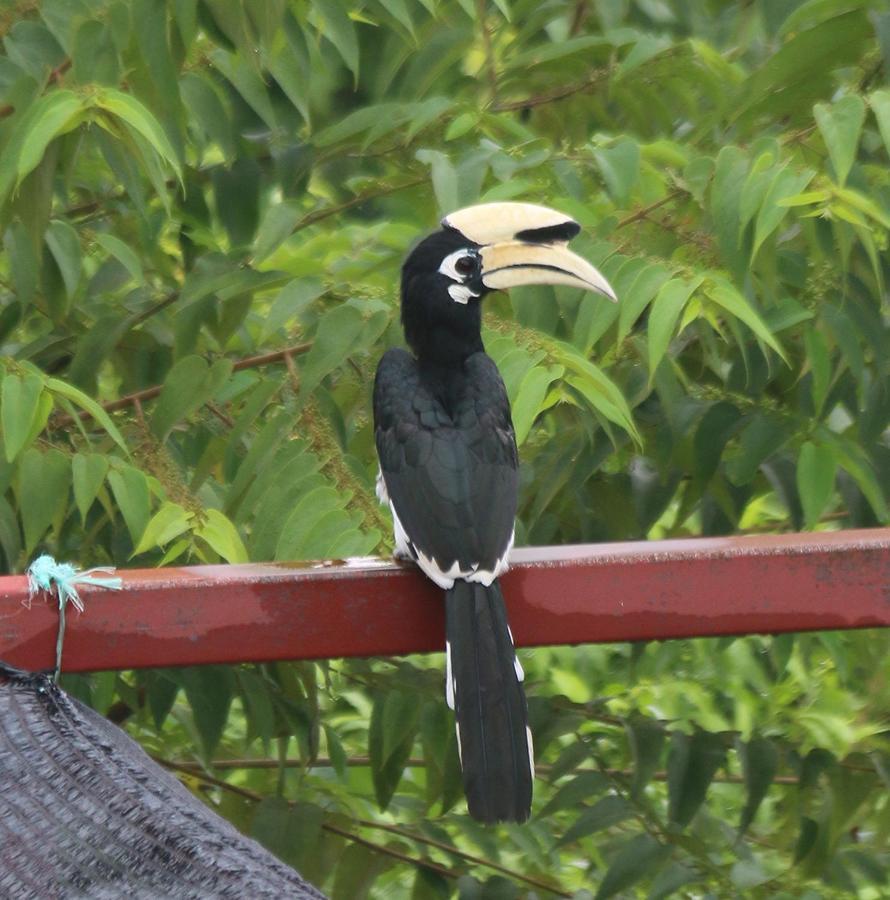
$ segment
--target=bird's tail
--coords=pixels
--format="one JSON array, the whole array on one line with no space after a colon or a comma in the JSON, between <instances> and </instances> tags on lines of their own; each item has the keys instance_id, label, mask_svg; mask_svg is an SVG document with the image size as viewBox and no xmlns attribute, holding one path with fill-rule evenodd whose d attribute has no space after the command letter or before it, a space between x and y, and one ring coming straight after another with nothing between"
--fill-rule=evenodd
<instances>
[{"instance_id":1,"label":"bird's tail","mask_svg":"<svg viewBox=\"0 0 890 900\"><path fill-rule=\"evenodd\" d=\"M447 678L446 691L449 705L455 712L464 788L470 814L477 820L488 823L503 821L524 822L530 815L533 772L532 738L527 725L527 705L522 685L523 673L515 654L502 594L497 580L490 586L458 580L446 593Z\"/></svg>"}]
</instances>

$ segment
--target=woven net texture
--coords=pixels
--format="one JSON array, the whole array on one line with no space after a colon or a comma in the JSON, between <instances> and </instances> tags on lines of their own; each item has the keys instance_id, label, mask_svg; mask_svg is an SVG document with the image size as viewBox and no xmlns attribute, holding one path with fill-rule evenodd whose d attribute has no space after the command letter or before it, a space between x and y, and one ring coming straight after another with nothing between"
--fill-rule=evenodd
<instances>
[{"instance_id":1,"label":"woven net texture","mask_svg":"<svg viewBox=\"0 0 890 900\"><path fill-rule=\"evenodd\" d=\"M135 898L219 898L324 900L324 896L262 847L241 834L192 795L117 727L56 687L47 676L24 673L0 664L0 899L49 900Z\"/></svg>"}]
</instances>

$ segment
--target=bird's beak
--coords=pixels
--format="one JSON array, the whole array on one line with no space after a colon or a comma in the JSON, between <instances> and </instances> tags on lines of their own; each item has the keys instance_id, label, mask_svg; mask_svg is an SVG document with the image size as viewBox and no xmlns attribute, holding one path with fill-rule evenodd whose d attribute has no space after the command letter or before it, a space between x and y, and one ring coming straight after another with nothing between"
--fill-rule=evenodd
<instances>
[{"instance_id":1,"label":"bird's beak","mask_svg":"<svg viewBox=\"0 0 890 900\"><path fill-rule=\"evenodd\" d=\"M540 284L566 285L594 291L613 301L617 299L609 283L594 266L567 248L568 241L579 233L581 227L568 216L550 208L526 203L503 202L477 205L452 213L442 221L443 226L456 230L478 244L482 262L482 282L489 289L498 290L521 285Z\"/></svg>"},{"instance_id":2,"label":"bird's beak","mask_svg":"<svg viewBox=\"0 0 890 900\"><path fill-rule=\"evenodd\" d=\"M485 246L480 249L482 261L482 281L487 288L498 290L522 285L541 284L564 285L594 291L614 301L618 299L607 281L595 267L561 243L551 244L536 244L517 241L506 241Z\"/></svg>"}]
</instances>

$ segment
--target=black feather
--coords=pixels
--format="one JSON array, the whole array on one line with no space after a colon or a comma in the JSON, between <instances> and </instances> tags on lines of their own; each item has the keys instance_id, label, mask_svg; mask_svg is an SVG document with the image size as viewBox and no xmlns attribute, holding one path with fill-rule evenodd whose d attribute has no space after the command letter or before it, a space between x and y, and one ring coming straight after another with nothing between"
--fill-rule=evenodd
<instances>
[{"instance_id":1,"label":"black feather","mask_svg":"<svg viewBox=\"0 0 890 900\"><path fill-rule=\"evenodd\" d=\"M374 392L375 436L380 466L389 496L404 530L415 546L446 572L455 561L467 572L475 565L490 572L509 547L516 512L518 481L518 460L507 395L496 366L484 353L476 353L449 369L422 364L403 349L388 350L378 367Z\"/></svg>"},{"instance_id":2,"label":"black feather","mask_svg":"<svg viewBox=\"0 0 890 900\"><path fill-rule=\"evenodd\" d=\"M527 724L527 710L524 692L515 667L515 653L508 629L503 598L497 580L490 587L458 580L446 594L446 628L464 788L470 813L477 820L487 823L506 821L525 822L530 814L533 776Z\"/></svg>"}]
</instances>

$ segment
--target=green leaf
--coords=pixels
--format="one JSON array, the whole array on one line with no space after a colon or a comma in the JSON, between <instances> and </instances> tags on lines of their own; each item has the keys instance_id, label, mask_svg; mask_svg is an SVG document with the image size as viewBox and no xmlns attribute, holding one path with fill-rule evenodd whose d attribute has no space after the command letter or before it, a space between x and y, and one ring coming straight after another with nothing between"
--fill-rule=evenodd
<instances>
[{"instance_id":1,"label":"green leaf","mask_svg":"<svg viewBox=\"0 0 890 900\"><path fill-rule=\"evenodd\" d=\"M813 170L806 169L800 172L783 169L776 174L767 191L755 221L754 237L750 260L755 260L760 249L766 240L779 226L787 214L788 208L781 204L785 197L797 195L806 188L815 175Z\"/></svg>"},{"instance_id":2,"label":"green leaf","mask_svg":"<svg viewBox=\"0 0 890 900\"><path fill-rule=\"evenodd\" d=\"M640 153L639 145L634 140L624 139L618 141L610 147L593 149L592 154L598 165L608 191L619 206L627 206L631 193L639 177Z\"/></svg>"},{"instance_id":3,"label":"green leaf","mask_svg":"<svg viewBox=\"0 0 890 900\"><path fill-rule=\"evenodd\" d=\"M253 241L259 222L260 166L251 158L235 160L230 167L220 166L215 167L212 172L212 181L217 213L228 235L232 247L242 247Z\"/></svg>"},{"instance_id":4,"label":"green leaf","mask_svg":"<svg viewBox=\"0 0 890 900\"><path fill-rule=\"evenodd\" d=\"M664 867L653 880L647 900L661 900L674 894L679 888L702 879L702 874L680 862L675 862Z\"/></svg>"},{"instance_id":5,"label":"green leaf","mask_svg":"<svg viewBox=\"0 0 890 900\"><path fill-rule=\"evenodd\" d=\"M232 158L237 152L232 127L231 118L211 80L193 72L186 72L180 79L179 86L184 105L195 118L209 139L217 144L226 159Z\"/></svg>"},{"instance_id":6,"label":"green leaf","mask_svg":"<svg viewBox=\"0 0 890 900\"><path fill-rule=\"evenodd\" d=\"M815 328L807 328L804 335L808 362L812 378L811 391L813 399L813 407L816 418L821 415L825 400L829 389L831 377L831 358L827 342L822 332Z\"/></svg>"},{"instance_id":7,"label":"green leaf","mask_svg":"<svg viewBox=\"0 0 890 900\"><path fill-rule=\"evenodd\" d=\"M128 465L122 465L109 472L108 481L114 495L115 501L122 515L134 546L143 534L149 519L150 507L150 496L148 482L145 476L140 470Z\"/></svg>"},{"instance_id":8,"label":"green leaf","mask_svg":"<svg viewBox=\"0 0 890 900\"><path fill-rule=\"evenodd\" d=\"M383 744L381 760L381 765L385 765L394 753L408 740L412 740L417 728L420 708L416 696L408 692L396 690L388 693L384 703L382 727L383 731Z\"/></svg>"},{"instance_id":9,"label":"green leaf","mask_svg":"<svg viewBox=\"0 0 890 900\"><path fill-rule=\"evenodd\" d=\"M659 723L648 719L636 717L624 722L633 761L634 774L631 789L632 796L638 799L658 768L666 735L664 727Z\"/></svg>"},{"instance_id":10,"label":"green leaf","mask_svg":"<svg viewBox=\"0 0 890 900\"><path fill-rule=\"evenodd\" d=\"M331 308L321 320L311 348L306 356L300 372L301 380L301 392L307 397L326 375L345 362L353 350L354 344L362 332L363 319L359 311L351 305L340 305Z\"/></svg>"},{"instance_id":11,"label":"green leaf","mask_svg":"<svg viewBox=\"0 0 890 900\"><path fill-rule=\"evenodd\" d=\"M162 547L187 530L194 515L176 503L164 502L148 524L131 556L135 556L157 547Z\"/></svg>"},{"instance_id":12,"label":"green leaf","mask_svg":"<svg viewBox=\"0 0 890 900\"><path fill-rule=\"evenodd\" d=\"M107 233L96 234L96 242L118 260L127 270L134 281L141 284L143 280L143 271L139 256L126 244L114 235Z\"/></svg>"},{"instance_id":13,"label":"green leaf","mask_svg":"<svg viewBox=\"0 0 890 900\"><path fill-rule=\"evenodd\" d=\"M363 845L352 843L347 846L339 861L331 893L331 900L366 900L369 896L369 891L381 868L380 856Z\"/></svg>"},{"instance_id":14,"label":"green leaf","mask_svg":"<svg viewBox=\"0 0 890 900\"><path fill-rule=\"evenodd\" d=\"M831 447L807 441L802 445L798 459L797 474L797 486L804 513L806 527L810 529L815 528L830 499L834 488L837 460Z\"/></svg>"},{"instance_id":15,"label":"green leaf","mask_svg":"<svg viewBox=\"0 0 890 900\"><path fill-rule=\"evenodd\" d=\"M512 415L516 437L517 445L522 446L536 418L544 408L544 402L551 384L563 374L564 369L560 366L535 366L527 372L520 383L516 398L512 405Z\"/></svg>"},{"instance_id":16,"label":"green leaf","mask_svg":"<svg viewBox=\"0 0 890 900\"><path fill-rule=\"evenodd\" d=\"M165 440L175 425L213 398L230 376L232 364L229 360L219 359L210 367L203 358L193 355L181 359L169 370L151 420L151 430L161 440Z\"/></svg>"},{"instance_id":17,"label":"green leaf","mask_svg":"<svg viewBox=\"0 0 890 900\"><path fill-rule=\"evenodd\" d=\"M668 281L660 288L650 311L647 328L649 377L651 383L657 369L671 341L676 324L688 300L704 280L701 276L691 280L676 278Z\"/></svg>"},{"instance_id":18,"label":"green leaf","mask_svg":"<svg viewBox=\"0 0 890 900\"><path fill-rule=\"evenodd\" d=\"M595 900L605 900L631 887L643 878L652 875L670 855L670 847L662 844L649 834L643 834L632 838L623 845L611 863L603 879L595 896Z\"/></svg>"},{"instance_id":19,"label":"green leaf","mask_svg":"<svg viewBox=\"0 0 890 900\"><path fill-rule=\"evenodd\" d=\"M843 187L855 159L866 113L865 103L858 94L849 94L831 104L818 103L814 107L814 114L818 127L826 145L839 184Z\"/></svg>"},{"instance_id":20,"label":"green leaf","mask_svg":"<svg viewBox=\"0 0 890 900\"><path fill-rule=\"evenodd\" d=\"M473 130L478 124L480 116L479 112L464 112L453 119L446 130L445 137L445 141L451 141L462 137Z\"/></svg>"},{"instance_id":21,"label":"green leaf","mask_svg":"<svg viewBox=\"0 0 890 900\"><path fill-rule=\"evenodd\" d=\"M6 231L3 237L3 244L8 262L13 289L20 304L24 306L31 303L37 290L39 269L34 246L23 223L15 220Z\"/></svg>"},{"instance_id":22,"label":"green leaf","mask_svg":"<svg viewBox=\"0 0 890 900\"><path fill-rule=\"evenodd\" d=\"M652 299L660 290L670 277L669 269L661 265L656 264L643 269L634 280L628 290L621 296L619 304L619 324L617 340L619 344L626 338L634 324Z\"/></svg>"},{"instance_id":23,"label":"green leaf","mask_svg":"<svg viewBox=\"0 0 890 900\"><path fill-rule=\"evenodd\" d=\"M90 454L76 453L72 460L73 486L75 501L81 516L81 521L85 523L87 515L105 479L109 466L107 457L97 454Z\"/></svg>"},{"instance_id":24,"label":"green leaf","mask_svg":"<svg viewBox=\"0 0 890 900\"><path fill-rule=\"evenodd\" d=\"M279 329L284 328L291 320L299 317L310 304L325 293L325 289L321 282L310 279L299 279L291 282L281 289L272 303L262 323L263 333L263 339L267 338Z\"/></svg>"},{"instance_id":25,"label":"green leaf","mask_svg":"<svg viewBox=\"0 0 890 900\"><path fill-rule=\"evenodd\" d=\"M737 740L736 748L742 764L746 793L746 800L738 829L739 839L743 836L752 822L776 775L779 759L778 751L773 741L763 738L755 738L745 744Z\"/></svg>"},{"instance_id":26,"label":"green leaf","mask_svg":"<svg viewBox=\"0 0 890 900\"><path fill-rule=\"evenodd\" d=\"M67 505L71 480L71 466L68 457L56 449L44 453L32 448L25 452L20 463L18 481L18 506L24 529L26 555L30 556L49 527L56 520Z\"/></svg>"},{"instance_id":27,"label":"green leaf","mask_svg":"<svg viewBox=\"0 0 890 900\"><path fill-rule=\"evenodd\" d=\"M267 750L271 740L275 736L276 716L270 686L263 677L252 671L240 667L236 672L248 724L248 741L258 737Z\"/></svg>"},{"instance_id":28,"label":"green leaf","mask_svg":"<svg viewBox=\"0 0 890 900\"><path fill-rule=\"evenodd\" d=\"M94 420L100 424L107 433L129 458L129 450L121 434L108 415L97 402L78 389L56 378L46 378L45 387L51 392L72 402L90 415Z\"/></svg>"},{"instance_id":29,"label":"green leaf","mask_svg":"<svg viewBox=\"0 0 890 900\"><path fill-rule=\"evenodd\" d=\"M611 786L606 776L598 772L582 772L563 784L550 799L538 815L542 819L560 810L578 808L581 801L585 800L594 795L603 793Z\"/></svg>"},{"instance_id":30,"label":"green leaf","mask_svg":"<svg viewBox=\"0 0 890 900\"><path fill-rule=\"evenodd\" d=\"M890 90L886 89L880 89L870 94L868 100L874 114L887 153L890 154Z\"/></svg>"},{"instance_id":31,"label":"green leaf","mask_svg":"<svg viewBox=\"0 0 890 900\"><path fill-rule=\"evenodd\" d=\"M440 151L430 150L419 150L416 155L417 161L431 166L431 177L433 189L439 209L440 215L445 215L455 210L459 203L459 188L457 171L448 156Z\"/></svg>"},{"instance_id":32,"label":"green leaf","mask_svg":"<svg viewBox=\"0 0 890 900\"><path fill-rule=\"evenodd\" d=\"M251 836L258 841L269 850L282 858L286 856L289 849L287 838L287 828L290 815L290 805L283 796L268 796L263 798L257 806L251 826Z\"/></svg>"},{"instance_id":33,"label":"green leaf","mask_svg":"<svg viewBox=\"0 0 890 900\"><path fill-rule=\"evenodd\" d=\"M623 822L634 814L634 808L625 800L621 797L616 795L610 795L600 799L591 807L584 810L557 843L558 846L563 846L584 837Z\"/></svg>"},{"instance_id":34,"label":"green leaf","mask_svg":"<svg viewBox=\"0 0 890 900\"><path fill-rule=\"evenodd\" d=\"M182 171L177 155L164 130L150 111L138 100L133 96L111 88L100 88L92 99L93 104L100 109L104 110L121 120L143 138L159 157L171 167L182 184Z\"/></svg>"},{"instance_id":35,"label":"green leaf","mask_svg":"<svg viewBox=\"0 0 890 900\"><path fill-rule=\"evenodd\" d=\"M375 698L371 714L368 736L370 764L376 799L381 810L386 810L400 781L414 741L414 731L405 732L401 743L390 751L389 755L385 754L386 734L386 705L388 697L378 692Z\"/></svg>"},{"instance_id":36,"label":"green leaf","mask_svg":"<svg viewBox=\"0 0 890 900\"><path fill-rule=\"evenodd\" d=\"M340 0L313 0L313 9L321 15L324 24L323 33L330 40L337 50L354 77L354 84L358 85L359 67L359 45L355 28L348 14L345 4Z\"/></svg>"},{"instance_id":37,"label":"green leaf","mask_svg":"<svg viewBox=\"0 0 890 900\"><path fill-rule=\"evenodd\" d=\"M79 123L83 102L79 96L69 90L57 90L43 96L30 106L10 134L0 155L0 203L4 200L11 189L17 189L26 176L39 165L50 142L58 136L75 127Z\"/></svg>"},{"instance_id":38,"label":"green leaf","mask_svg":"<svg viewBox=\"0 0 890 900\"><path fill-rule=\"evenodd\" d=\"M5 375L2 385L2 404L0 408L5 457L11 463L26 446L35 426L40 409L39 399L44 389L44 379L36 374L28 373L23 376L12 373ZM44 417L41 427L47 422Z\"/></svg>"},{"instance_id":39,"label":"green leaf","mask_svg":"<svg viewBox=\"0 0 890 900\"><path fill-rule=\"evenodd\" d=\"M565 378L566 382L576 388L599 413L625 430L636 443L641 443L641 439L634 423L630 408L620 389L601 369L580 355L571 345L556 340L553 344L552 357L575 375Z\"/></svg>"},{"instance_id":40,"label":"green leaf","mask_svg":"<svg viewBox=\"0 0 890 900\"><path fill-rule=\"evenodd\" d=\"M148 704L156 730L160 731L166 719L173 707L180 688L180 684L163 669L155 669L144 672L147 679L146 691Z\"/></svg>"},{"instance_id":41,"label":"green leaf","mask_svg":"<svg viewBox=\"0 0 890 900\"><path fill-rule=\"evenodd\" d=\"M244 563L248 561L248 554L238 531L229 519L221 511L214 509L206 509L203 514L205 518L204 522L193 527L194 534L207 542L216 553L229 563Z\"/></svg>"},{"instance_id":42,"label":"green leaf","mask_svg":"<svg viewBox=\"0 0 890 900\"><path fill-rule=\"evenodd\" d=\"M668 811L670 821L680 826L685 826L689 824L704 801L707 790L716 772L725 762L725 749L720 736L699 730L690 736L676 730L671 736L667 767L669 804Z\"/></svg>"},{"instance_id":43,"label":"green leaf","mask_svg":"<svg viewBox=\"0 0 890 900\"><path fill-rule=\"evenodd\" d=\"M181 679L203 747L205 759L210 759L222 735L227 720L233 694L233 674L230 668L223 666L202 666L181 669Z\"/></svg>"},{"instance_id":44,"label":"green leaf","mask_svg":"<svg viewBox=\"0 0 890 900\"><path fill-rule=\"evenodd\" d=\"M750 328L758 338L770 347L788 364L788 360L781 345L769 330L761 318L748 302L728 280L718 276L711 276L706 285L707 296L712 301L740 320Z\"/></svg>"},{"instance_id":45,"label":"green leaf","mask_svg":"<svg viewBox=\"0 0 890 900\"><path fill-rule=\"evenodd\" d=\"M837 464L851 475L881 522L890 521L890 510L888 510L886 493L881 483L876 477L872 463L861 447L844 436L823 433L822 438L834 451Z\"/></svg>"},{"instance_id":46,"label":"green leaf","mask_svg":"<svg viewBox=\"0 0 890 900\"><path fill-rule=\"evenodd\" d=\"M69 298L74 295L80 280L82 261L80 242L78 235L74 228L66 222L60 221L52 221L45 234L45 241L59 269Z\"/></svg>"},{"instance_id":47,"label":"green leaf","mask_svg":"<svg viewBox=\"0 0 890 900\"><path fill-rule=\"evenodd\" d=\"M788 440L792 432L788 425L764 413L756 413L751 421L746 424L739 437L738 452L726 463L726 472L733 483L737 485L747 484L754 478L761 465Z\"/></svg>"}]
</instances>

